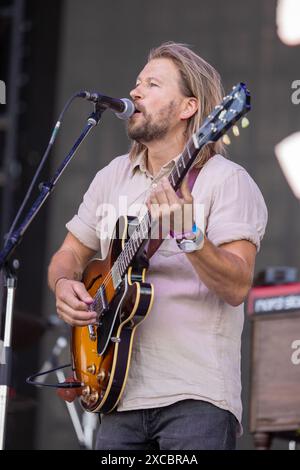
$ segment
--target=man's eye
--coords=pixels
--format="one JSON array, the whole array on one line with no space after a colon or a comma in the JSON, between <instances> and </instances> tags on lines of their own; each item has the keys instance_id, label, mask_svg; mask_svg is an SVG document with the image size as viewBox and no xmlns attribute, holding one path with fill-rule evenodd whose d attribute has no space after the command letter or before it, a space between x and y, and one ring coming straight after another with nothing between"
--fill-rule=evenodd
<instances>
[{"instance_id":1,"label":"man's eye","mask_svg":"<svg viewBox=\"0 0 300 470\"><path fill-rule=\"evenodd\" d=\"M150 86L158 86L156 83L152 82L150 82Z\"/></svg>"}]
</instances>

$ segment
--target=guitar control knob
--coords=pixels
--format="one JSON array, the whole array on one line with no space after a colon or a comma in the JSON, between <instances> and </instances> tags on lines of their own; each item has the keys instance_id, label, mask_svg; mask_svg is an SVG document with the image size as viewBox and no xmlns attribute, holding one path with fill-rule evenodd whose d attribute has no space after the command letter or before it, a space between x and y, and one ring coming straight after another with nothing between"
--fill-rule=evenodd
<instances>
[{"instance_id":1,"label":"guitar control knob","mask_svg":"<svg viewBox=\"0 0 300 470\"><path fill-rule=\"evenodd\" d=\"M104 382L104 381L106 378L106 371L103 369L102 368L97 376L97 379L99 383Z\"/></svg>"},{"instance_id":2,"label":"guitar control knob","mask_svg":"<svg viewBox=\"0 0 300 470\"><path fill-rule=\"evenodd\" d=\"M93 403L97 402L99 398L99 395L97 391L93 391L91 395L90 396L90 401Z\"/></svg>"},{"instance_id":3,"label":"guitar control knob","mask_svg":"<svg viewBox=\"0 0 300 470\"><path fill-rule=\"evenodd\" d=\"M96 368L95 364L90 364L92 365L87 366L87 371L92 374L94 375L96 372Z\"/></svg>"},{"instance_id":4,"label":"guitar control knob","mask_svg":"<svg viewBox=\"0 0 300 470\"><path fill-rule=\"evenodd\" d=\"M90 396L91 390L90 386L85 386L82 390L82 395L85 397L87 397L89 394Z\"/></svg>"}]
</instances>

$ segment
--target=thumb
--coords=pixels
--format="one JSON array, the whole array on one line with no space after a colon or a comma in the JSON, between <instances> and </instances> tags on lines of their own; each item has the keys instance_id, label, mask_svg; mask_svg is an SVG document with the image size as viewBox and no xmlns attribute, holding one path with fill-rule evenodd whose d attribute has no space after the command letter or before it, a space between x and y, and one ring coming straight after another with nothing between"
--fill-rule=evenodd
<instances>
[{"instance_id":1,"label":"thumb","mask_svg":"<svg viewBox=\"0 0 300 470\"><path fill-rule=\"evenodd\" d=\"M77 297L82 301L89 304L93 302L93 299L87 291L83 283L81 282L77 282L73 284L73 290Z\"/></svg>"}]
</instances>

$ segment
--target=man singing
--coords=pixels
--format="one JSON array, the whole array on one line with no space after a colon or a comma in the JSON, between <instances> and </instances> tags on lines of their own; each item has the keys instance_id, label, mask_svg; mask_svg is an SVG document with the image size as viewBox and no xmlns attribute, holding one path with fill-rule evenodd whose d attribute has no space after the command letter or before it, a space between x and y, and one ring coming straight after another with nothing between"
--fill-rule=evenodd
<instances>
[{"instance_id":1,"label":"man singing","mask_svg":"<svg viewBox=\"0 0 300 470\"><path fill-rule=\"evenodd\" d=\"M97 323L96 312L87 310L92 300L80 278L88 262L99 250L105 259L110 238L103 236L99 208L104 203L119 207L119 197L127 197L129 215L137 215L138 204L146 204L159 220L181 216L184 209L189 208L190 217L182 232L166 238L150 260L146 281L154 285L154 300L150 313L136 330L129 373L117 410L103 416L97 438L97 449L141 450L234 449L241 416L240 348L243 323L243 303L251 286L256 256L267 223L267 210L260 190L245 169L225 158L221 141L207 145L199 153L195 162L198 174L191 191L186 178L181 186L181 197L174 191L167 178L183 150L187 141L223 97L219 75L213 67L184 45L169 42L151 51L146 65L138 75L134 89L130 94L137 110L128 121L128 135L133 141L129 154L118 157L97 173L86 193L76 215L67 224L68 233L61 247L53 256L49 269L49 285L55 294L58 315L70 325L83 326ZM204 211L204 224L200 223L199 207Z\"/></svg>"}]
</instances>

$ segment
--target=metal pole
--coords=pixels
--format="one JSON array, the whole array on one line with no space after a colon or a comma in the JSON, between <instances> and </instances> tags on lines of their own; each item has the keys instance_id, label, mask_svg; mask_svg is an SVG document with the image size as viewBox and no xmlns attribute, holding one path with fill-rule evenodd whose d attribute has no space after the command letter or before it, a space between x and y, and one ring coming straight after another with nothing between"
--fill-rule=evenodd
<instances>
[{"instance_id":1,"label":"metal pole","mask_svg":"<svg viewBox=\"0 0 300 470\"><path fill-rule=\"evenodd\" d=\"M5 445L5 435L6 413L8 398L10 381L11 345L11 340L12 324L14 300L16 285L16 278L13 276L9 276L6 281L7 293L5 327L5 332L3 345L1 354L0 369L1 367L0 380L0 450L3 450Z\"/></svg>"}]
</instances>

